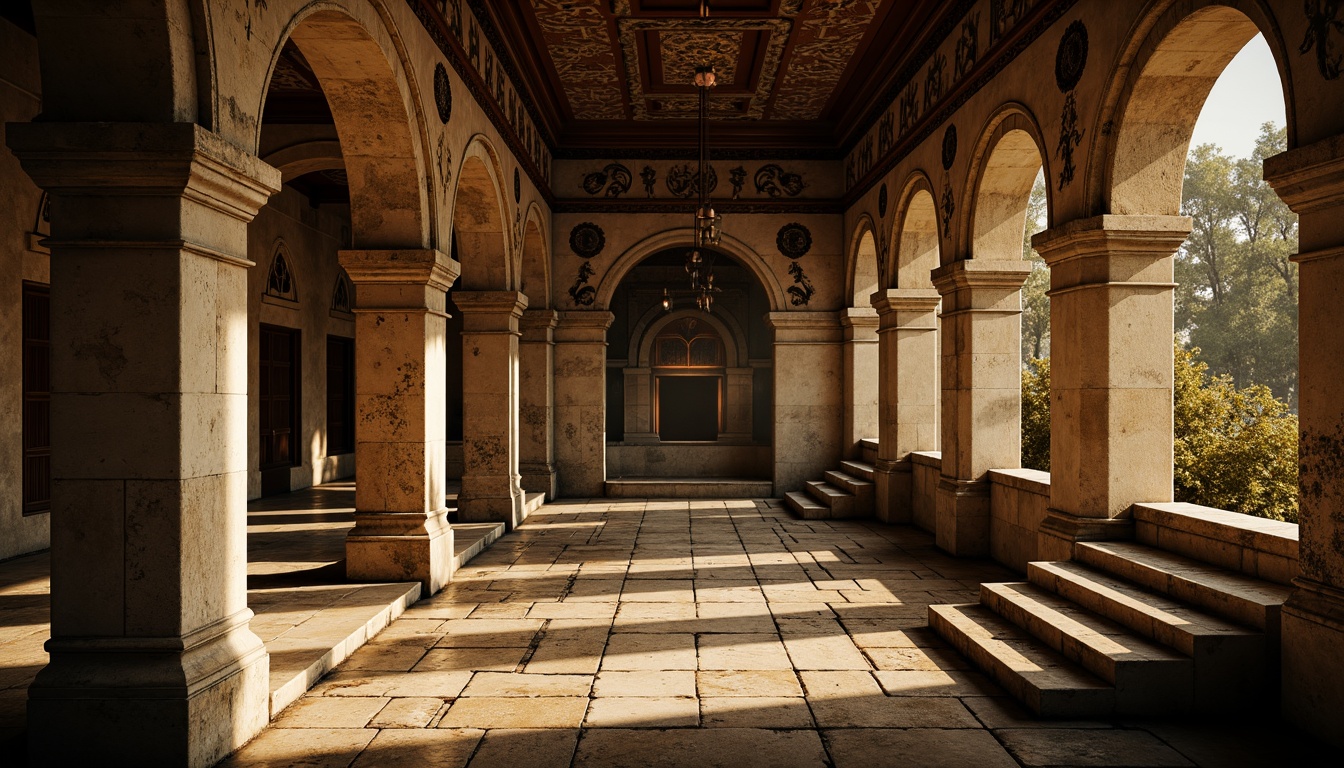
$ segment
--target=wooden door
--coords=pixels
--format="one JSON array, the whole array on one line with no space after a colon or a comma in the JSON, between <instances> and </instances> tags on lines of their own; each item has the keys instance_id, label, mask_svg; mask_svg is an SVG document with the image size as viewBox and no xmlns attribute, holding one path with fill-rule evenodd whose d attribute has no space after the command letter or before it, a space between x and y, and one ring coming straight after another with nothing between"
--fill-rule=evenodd
<instances>
[{"instance_id":1,"label":"wooden door","mask_svg":"<svg viewBox=\"0 0 1344 768\"><path fill-rule=\"evenodd\" d=\"M301 464L301 447L299 443L299 359L300 339L298 330L266 325L260 326L259 396L260 464L263 495L288 492L290 488L290 468Z\"/></svg>"}]
</instances>

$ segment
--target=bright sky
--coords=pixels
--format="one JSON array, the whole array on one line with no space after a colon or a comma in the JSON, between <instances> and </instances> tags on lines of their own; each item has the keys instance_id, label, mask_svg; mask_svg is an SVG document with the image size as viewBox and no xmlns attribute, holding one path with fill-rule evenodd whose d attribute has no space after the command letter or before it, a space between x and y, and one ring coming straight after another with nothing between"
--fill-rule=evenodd
<instances>
[{"instance_id":1,"label":"bright sky","mask_svg":"<svg viewBox=\"0 0 1344 768\"><path fill-rule=\"evenodd\" d=\"M1213 88L1204 106L1194 132L1191 147L1204 143L1215 143L1228 153L1241 158L1251 154L1261 124L1271 120L1281 127L1285 124L1285 105L1277 69L1271 52L1262 35L1257 35L1232 60Z\"/></svg>"}]
</instances>

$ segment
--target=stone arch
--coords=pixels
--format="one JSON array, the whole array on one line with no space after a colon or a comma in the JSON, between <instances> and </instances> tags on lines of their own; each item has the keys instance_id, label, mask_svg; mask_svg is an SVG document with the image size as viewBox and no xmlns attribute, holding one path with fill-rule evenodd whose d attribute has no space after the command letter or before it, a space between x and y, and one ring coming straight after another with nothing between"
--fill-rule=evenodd
<instances>
[{"instance_id":1,"label":"stone arch","mask_svg":"<svg viewBox=\"0 0 1344 768\"><path fill-rule=\"evenodd\" d=\"M529 207L524 226L520 260L520 290L528 297L529 309L549 309L551 305L551 259L548 245L550 241L542 210L536 203L532 203Z\"/></svg>"},{"instance_id":2,"label":"stone arch","mask_svg":"<svg viewBox=\"0 0 1344 768\"><path fill-rule=\"evenodd\" d=\"M367 249L426 248L430 243L431 218L418 121L419 111L409 101L410 74L395 51L387 52L379 41L391 38L384 29L371 30L349 13L324 4L311 7L293 17L275 47L267 74L267 83L273 74L285 42L290 39L300 50L319 82L333 116L352 201L350 213L354 247ZM256 143L260 143L261 124L258 120Z\"/></svg>"},{"instance_id":3,"label":"stone arch","mask_svg":"<svg viewBox=\"0 0 1344 768\"><path fill-rule=\"evenodd\" d=\"M682 227L656 233L633 245L620 255L603 276L597 292L593 309L608 309L615 291L627 273L646 258L662 250L686 246L692 242L693 234L690 229ZM725 233L717 249L733 258L755 276L769 299L771 311L783 311L788 305L784 290L761 256L745 243Z\"/></svg>"},{"instance_id":4,"label":"stone arch","mask_svg":"<svg viewBox=\"0 0 1344 768\"><path fill-rule=\"evenodd\" d=\"M1051 177L1047 154L1039 125L1024 106L1010 103L999 109L988 121L972 156L973 182L967 186L966 199L963 209L971 213L963 219L957 258L982 258L1009 259L1021 257L1027 209L1035 180L1043 167L1047 180ZM1047 198L1053 194L1053 186L1046 184Z\"/></svg>"},{"instance_id":5,"label":"stone arch","mask_svg":"<svg viewBox=\"0 0 1344 768\"><path fill-rule=\"evenodd\" d=\"M870 215L864 212L860 217L854 236L850 242L845 294L849 297L849 307L870 307L872 294L882 286L881 268L876 238L876 228Z\"/></svg>"},{"instance_id":6,"label":"stone arch","mask_svg":"<svg viewBox=\"0 0 1344 768\"><path fill-rule=\"evenodd\" d=\"M1255 2L1205 3L1191 11L1193 3L1169 4L1141 24L1123 53L1116 77L1108 86L1101 113L1102 125L1114 125L1107 139L1095 143L1088 174L1089 187L1096 211L1124 215L1179 215L1181 207L1185 164L1191 137L1207 96L1231 59L1259 32L1263 32L1276 61L1285 98L1289 147L1295 146L1295 126L1291 78L1287 76L1285 47L1272 20Z\"/></svg>"},{"instance_id":7,"label":"stone arch","mask_svg":"<svg viewBox=\"0 0 1344 768\"><path fill-rule=\"evenodd\" d=\"M509 243L508 205L505 198L498 153L485 137L476 134L469 142L455 177L452 232L462 265L460 287L465 290L518 290L517 270L513 266Z\"/></svg>"},{"instance_id":8,"label":"stone arch","mask_svg":"<svg viewBox=\"0 0 1344 768\"><path fill-rule=\"evenodd\" d=\"M916 170L907 180L898 199L893 236L893 246L887 259L895 261L885 273L896 283L888 287L905 288L933 289L930 272L941 264L940 229L934 187L925 173Z\"/></svg>"},{"instance_id":9,"label":"stone arch","mask_svg":"<svg viewBox=\"0 0 1344 768\"><path fill-rule=\"evenodd\" d=\"M345 170L345 163L341 148L340 142L335 140L314 140L291 145L277 150L262 158L266 162L282 172L282 182L287 183L298 177L309 173L330 170Z\"/></svg>"},{"instance_id":10,"label":"stone arch","mask_svg":"<svg viewBox=\"0 0 1344 768\"><path fill-rule=\"evenodd\" d=\"M209 11L203 0L159 0L154 2L77 4L78 12L61 3L34 3L41 66L43 119L55 122L196 123L213 129L215 96ZM91 87L91 73L96 73L97 87Z\"/></svg>"}]
</instances>

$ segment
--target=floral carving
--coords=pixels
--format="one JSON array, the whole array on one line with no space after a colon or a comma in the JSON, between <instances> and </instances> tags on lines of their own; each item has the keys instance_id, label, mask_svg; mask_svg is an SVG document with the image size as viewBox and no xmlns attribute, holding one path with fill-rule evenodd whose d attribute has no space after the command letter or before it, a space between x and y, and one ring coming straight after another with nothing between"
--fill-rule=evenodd
<instances>
[{"instance_id":1,"label":"floral carving","mask_svg":"<svg viewBox=\"0 0 1344 768\"><path fill-rule=\"evenodd\" d=\"M698 171L693 170L689 164L684 164L679 166L675 166L668 171L666 183L669 192L674 196L680 198L694 197L700 195L700 180ZM705 176L706 194L712 194L717 186L717 175L712 165L705 167Z\"/></svg>"},{"instance_id":2,"label":"floral carving","mask_svg":"<svg viewBox=\"0 0 1344 768\"><path fill-rule=\"evenodd\" d=\"M630 190L633 180L630 170L621 163L610 163L601 170L588 173L584 178L581 184L582 188L590 195L602 194L606 197L616 198Z\"/></svg>"},{"instance_id":3,"label":"floral carving","mask_svg":"<svg viewBox=\"0 0 1344 768\"><path fill-rule=\"evenodd\" d=\"M791 197L797 196L806 186L801 175L785 171L781 166L774 164L767 164L758 170L754 177L754 181L757 191L766 194L772 198L777 198L782 194Z\"/></svg>"},{"instance_id":4,"label":"floral carving","mask_svg":"<svg viewBox=\"0 0 1344 768\"><path fill-rule=\"evenodd\" d=\"M595 300L596 291L594 287L588 284L588 280L595 273L589 261L585 260L580 266L576 280L568 291L574 304L581 306L591 306Z\"/></svg>"},{"instance_id":5,"label":"floral carving","mask_svg":"<svg viewBox=\"0 0 1344 768\"><path fill-rule=\"evenodd\" d=\"M814 294L815 290L810 280L805 274L800 262L794 261L789 264L788 273L794 278L794 284L787 288L787 292L790 296L790 301L793 306L805 306L809 304L811 298Z\"/></svg>"},{"instance_id":6,"label":"floral carving","mask_svg":"<svg viewBox=\"0 0 1344 768\"><path fill-rule=\"evenodd\" d=\"M1344 54L1335 53L1336 48L1330 32L1344 31L1344 21L1337 18L1342 3L1338 0L1304 0L1304 8L1308 24L1307 32L1299 48L1299 53L1304 55L1315 50L1318 69L1326 80L1336 80L1341 74L1341 65L1344 61Z\"/></svg>"}]
</instances>

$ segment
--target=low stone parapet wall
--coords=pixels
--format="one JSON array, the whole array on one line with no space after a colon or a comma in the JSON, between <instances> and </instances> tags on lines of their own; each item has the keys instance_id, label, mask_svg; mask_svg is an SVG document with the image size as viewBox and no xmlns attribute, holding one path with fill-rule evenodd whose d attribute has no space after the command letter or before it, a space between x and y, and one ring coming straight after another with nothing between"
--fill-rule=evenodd
<instances>
[{"instance_id":1,"label":"low stone parapet wall","mask_svg":"<svg viewBox=\"0 0 1344 768\"><path fill-rule=\"evenodd\" d=\"M988 476L991 484L990 525L990 554L996 561L1018 571L1025 572L1027 563L1037 559L1037 532L1049 506L1051 489L1049 472L1030 469L997 469L989 471Z\"/></svg>"},{"instance_id":2,"label":"low stone parapet wall","mask_svg":"<svg viewBox=\"0 0 1344 768\"><path fill-rule=\"evenodd\" d=\"M1280 584L1289 584L1298 572L1299 525L1186 503L1173 502L1140 504L1133 505L1136 539L1143 543Z\"/></svg>"}]
</instances>

